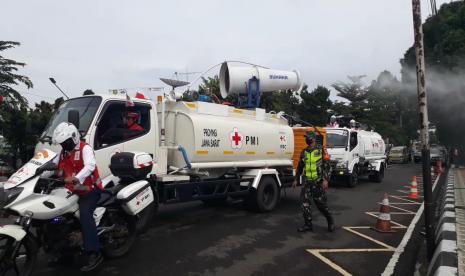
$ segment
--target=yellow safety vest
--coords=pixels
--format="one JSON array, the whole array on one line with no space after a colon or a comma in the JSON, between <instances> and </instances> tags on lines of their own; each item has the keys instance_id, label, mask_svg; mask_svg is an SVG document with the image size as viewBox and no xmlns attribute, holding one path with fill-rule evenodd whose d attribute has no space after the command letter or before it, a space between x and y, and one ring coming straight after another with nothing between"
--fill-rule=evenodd
<instances>
[{"instance_id":1,"label":"yellow safety vest","mask_svg":"<svg viewBox=\"0 0 465 276\"><path fill-rule=\"evenodd\" d=\"M308 181L318 181L322 176L321 168L322 158L322 153L320 149L315 149L310 152L306 151L305 152L305 160L304 158L305 166L305 175Z\"/></svg>"}]
</instances>

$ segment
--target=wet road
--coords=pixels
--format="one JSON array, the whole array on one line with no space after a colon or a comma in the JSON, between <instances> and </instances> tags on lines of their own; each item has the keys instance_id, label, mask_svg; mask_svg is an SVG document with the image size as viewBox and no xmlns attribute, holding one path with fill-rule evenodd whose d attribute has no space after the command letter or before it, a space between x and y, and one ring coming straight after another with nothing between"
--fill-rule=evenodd
<instances>
[{"instance_id":1,"label":"wet road","mask_svg":"<svg viewBox=\"0 0 465 276\"><path fill-rule=\"evenodd\" d=\"M343 184L332 184L328 194L330 208L336 218L337 230L333 233L327 233L325 218L314 208L314 233L300 234L295 229L303 223L299 206L299 189L283 191L283 197L277 209L271 213L263 214L252 213L245 210L240 203L232 203L219 207L208 207L199 202L162 206L158 215L147 232L139 237L131 252L125 257L115 260L107 260L96 275L266 275L341 275L331 263L336 264L345 271L358 275L377 275L383 271L392 254L390 250L375 252L365 251L340 253L337 249L384 248L374 241L381 241L389 247L397 247L406 229L399 227L394 234L381 234L369 229L377 219L365 212L379 212L379 203L385 192L401 197L389 199L393 202L402 202L403 192L397 191L408 185L413 175L420 173L420 166L409 165L394 165L389 168L383 183L373 183L362 179L356 188L348 188ZM41 261L37 266L34 275L81 275L76 268L57 267L53 268L46 267L43 255ZM419 204L405 204L402 208L412 213L393 212L392 219L400 225L408 226ZM321 253L323 259L308 251L313 249L334 249L336 252ZM366 239L354 231L375 240Z\"/></svg>"}]
</instances>

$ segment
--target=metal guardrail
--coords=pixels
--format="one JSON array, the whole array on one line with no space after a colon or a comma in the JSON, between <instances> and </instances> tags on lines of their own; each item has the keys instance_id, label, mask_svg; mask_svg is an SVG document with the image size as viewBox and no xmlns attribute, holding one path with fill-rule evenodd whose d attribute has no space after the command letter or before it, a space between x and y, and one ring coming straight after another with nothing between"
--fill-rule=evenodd
<instances>
[{"instance_id":1,"label":"metal guardrail","mask_svg":"<svg viewBox=\"0 0 465 276\"><path fill-rule=\"evenodd\" d=\"M457 228L457 215L455 201L455 188L458 184L457 183L456 170L450 168L447 178L446 186L439 192L443 193L440 197L439 206L440 213L436 227L435 238L435 242L436 248L432 259L429 266L427 275L439 275L443 276L448 275L458 275L458 263Z\"/></svg>"}]
</instances>

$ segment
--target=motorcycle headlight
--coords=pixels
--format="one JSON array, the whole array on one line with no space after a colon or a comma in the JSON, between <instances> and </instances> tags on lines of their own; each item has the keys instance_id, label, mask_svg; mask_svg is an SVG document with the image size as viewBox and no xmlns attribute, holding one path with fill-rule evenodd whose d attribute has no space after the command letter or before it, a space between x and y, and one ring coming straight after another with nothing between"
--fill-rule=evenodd
<instances>
[{"instance_id":1,"label":"motorcycle headlight","mask_svg":"<svg viewBox=\"0 0 465 276\"><path fill-rule=\"evenodd\" d=\"M341 161L343 162L339 162L337 165L337 169L338 168L344 169L347 168L347 162Z\"/></svg>"},{"instance_id":2,"label":"motorcycle headlight","mask_svg":"<svg viewBox=\"0 0 465 276\"><path fill-rule=\"evenodd\" d=\"M4 188L0 188L0 207L2 208L7 205L11 203L13 201L20 195L24 188L22 187L16 187L9 189L5 190Z\"/></svg>"}]
</instances>

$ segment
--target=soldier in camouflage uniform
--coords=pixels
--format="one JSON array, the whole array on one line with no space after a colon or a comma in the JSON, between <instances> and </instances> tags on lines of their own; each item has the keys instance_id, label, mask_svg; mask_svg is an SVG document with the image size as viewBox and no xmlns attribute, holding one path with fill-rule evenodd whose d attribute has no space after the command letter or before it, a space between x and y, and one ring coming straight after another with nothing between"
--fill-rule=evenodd
<instances>
[{"instance_id":1,"label":"soldier in camouflage uniform","mask_svg":"<svg viewBox=\"0 0 465 276\"><path fill-rule=\"evenodd\" d=\"M323 157L323 149L317 146L315 133L311 131L306 133L306 142L309 146L301 152L300 160L297 169L296 178L293 184L293 188L297 185L303 172L303 186L301 192L301 207L305 223L302 227L298 228L299 232L313 231L311 208L311 199L313 199L317 208L326 217L328 225L328 231L333 232L335 229L334 220L329 211L326 194L325 190L328 188L329 171L328 170L327 162Z\"/></svg>"}]
</instances>

